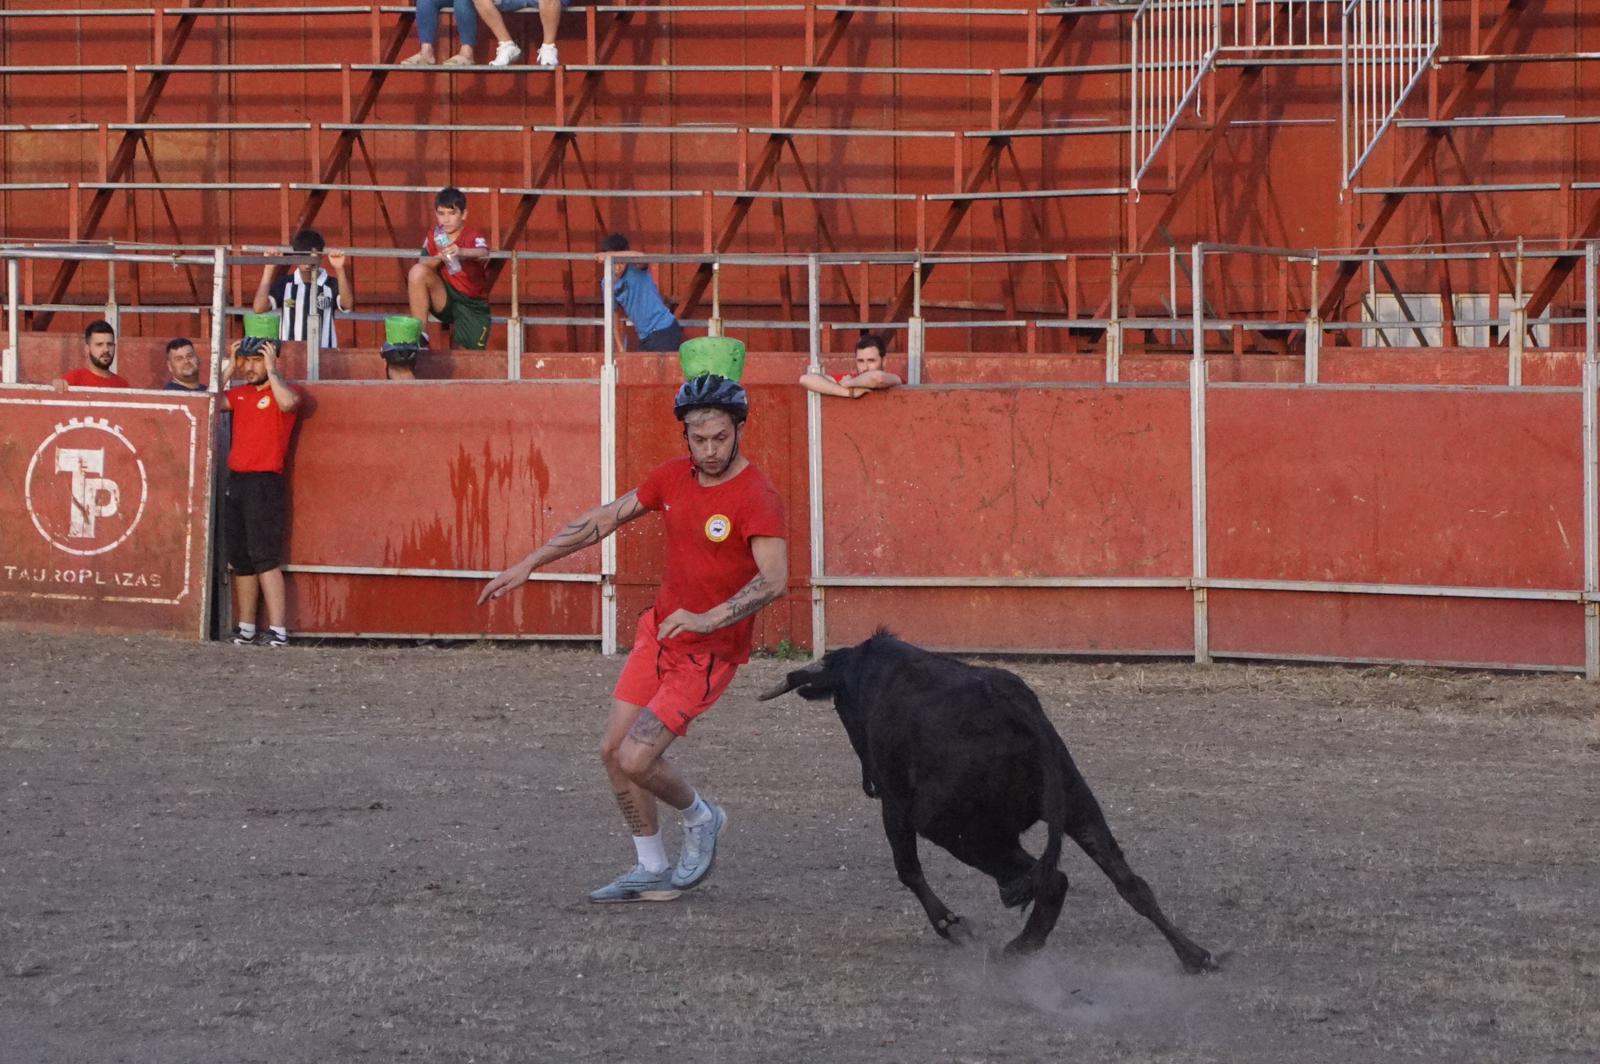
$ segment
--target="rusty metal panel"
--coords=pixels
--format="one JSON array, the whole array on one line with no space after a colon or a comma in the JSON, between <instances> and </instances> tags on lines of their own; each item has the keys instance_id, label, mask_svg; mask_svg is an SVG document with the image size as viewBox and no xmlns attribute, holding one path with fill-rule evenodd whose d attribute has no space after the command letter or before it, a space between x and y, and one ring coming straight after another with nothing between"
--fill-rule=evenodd
<instances>
[{"instance_id":1,"label":"rusty metal panel","mask_svg":"<svg viewBox=\"0 0 1600 1064\"><path fill-rule=\"evenodd\" d=\"M139 394L102 390L65 395L9 386L0 393L0 579L0 628L116 632L156 632L190 638L202 638L207 617L211 470L211 401L208 397Z\"/></svg>"},{"instance_id":2,"label":"rusty metal panel","mask_svg":"<svg viewBox=\"0 0 1600 1064\"><path fill-rule=\"evenodd\" d=\"M599 502L599 385L589 382L400 384L352 382L308 386L309 403L290 454L290 530L287 550L290 566L497 572L551 537L573 516ZM400 632L408 619L421 624L417 634L599 633L598 584L538 582L478 612L472 606L483 579L465 576L458 578L296 573L294 628L306 632ZM598 573L599 554L587 551L548 567L555 573Z\"/></svg>"},{"instance_id":3,"label":"rusty metal panel","mask_svg":"<svg viewBox=\"0 0 1600 1064\"><path fill-rule=\"evenodd\" d=\"M1213 578L1293 580L1577 590L1582 587L1583 545L1580 395L1575 392L1224 388L1208 395L1207 458L1210 574Z\"/></svg>"},{"instance_id":4,"label":"rusty metal panel","mask_svg":"<svg viewBox=\"0 0 1600 1064\"><path fill-rule=\"evenodd\" d=\"M1210 640L1214 655L1316 660L1369 661L1508 667L1582 669L1584 662L1584 611L1577 602L1527 601L1224 590L1209 592Z\"/></svg>"},{"instance_id":5,"label":"rusty metal panel","mask_svg":"<svg viewBox=\"0 0 1600 1064\"><path fill-rule=\"evenodd\" d=\"M1060 386L1028 388L925 388L826 404L823 420L824 537L828 576L1187 576L1190 570L1188 399L1183 389L1155 386Z\"/></svg>"}]
</instances>

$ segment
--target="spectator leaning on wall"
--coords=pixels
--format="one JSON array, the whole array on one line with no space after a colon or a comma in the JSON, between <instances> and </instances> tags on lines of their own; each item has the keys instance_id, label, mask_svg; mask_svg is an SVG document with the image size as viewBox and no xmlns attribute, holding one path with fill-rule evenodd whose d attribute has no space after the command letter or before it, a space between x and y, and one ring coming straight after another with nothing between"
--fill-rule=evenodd
<instances>
[{"instance_id":1,"label":"spectator leaning on wall","mask_svg":"<svg viewBox=\"0 0 1600 1064\"><path fill-rule=\"evenodd\" d=\"M858 339L855 349L855 372L842 374L822 373L805 373L798 382L808 390L824 395L857 399L871 391L888 389L903 384L901 378L883 369L886 358L885 341L877 334L865 333Z\"/></svg>"},{"instance_id":2,"label":"spectator leaning on wall","mask_svg":"<svg viewBox=\"0 0 1600 1064\"><path fill-rule=\"evenodd\" d=\"M176 338L168 342L166 349L166 358L170 379L162 386L164 390L191 392L205 392L205 386L200 377L198 356L192 341L186 338Z\"/></svg>"},{"instance_id":3,"label":"spectator leaning on wall","mask_svg":"<svg viewBox=\"0 0 1600 1064\"><path fill-rule=\"evenodd\" d=\"M284 463L301 401L300 393L279 374L276 359L279 322L276 315L246 315L246 337L231 346L233 378L244 382L226 391L226 405L232 416L232 439L227 462L229 472L224 499L224 541L235 592L238 622L232 642L238 645L288 646L286 590L280 561L287 503ZM257 636L257 609L264 599L269 629Z\"/></svg>"},{"instance_id":4,"label":"spectator leaning on wall","mask_svg":"<svg viewBox=\"0 0 1600 1064\"><path fill-rule=\"evenodd\" d=\"M638 350L663 353L676 352L683 341L683 330L660 294L649 267L641 262L630 262L627 258L637 258L640 254L631 250L627 237L614 233L607 236L600 245L602 253L613 253L614 271L613 292L615 301L620 311L632 324L638 339Z\"/></svg>"},{"instance_id":5,"label":"spectator leaning on wall","mask_svg":"<svg viewBox=\"0 0 1600 1064\"><path fill-rule=\"evenodd\" d=\"M87 326L83 335L83 351L87 364L68 371L52 383L56 391L64 391L69 387L131 388L128 381L111 370L115 360L116 337L113 327L105 320L96 320Z\"/></svg>"}]
</instances>

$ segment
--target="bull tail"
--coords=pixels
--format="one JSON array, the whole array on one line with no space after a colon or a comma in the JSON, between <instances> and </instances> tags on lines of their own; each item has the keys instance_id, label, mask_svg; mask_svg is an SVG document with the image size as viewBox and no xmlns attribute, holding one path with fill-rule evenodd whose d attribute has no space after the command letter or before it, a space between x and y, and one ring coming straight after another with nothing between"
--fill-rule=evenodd
<instances>
[{"instance_id":1,"label":"bull tail","mask_svg":"<svg viewBox=\"0 0 1600 1064\"><path fill-rule=\"evenodd\" d=\"M1029 689L1028 694L1036 712L1032 721L1041 762L1042 804L1042 817L1047 827L1047 842L1044 850L1029 872L1003 885L1000 892L1003 904L1008 908L1024 906L1045 893L1052 876L1056 874L1068 813L1068 800L1064 765L1058 749L1060 742L1037 699Z\"/></svg>"}]
</instances>

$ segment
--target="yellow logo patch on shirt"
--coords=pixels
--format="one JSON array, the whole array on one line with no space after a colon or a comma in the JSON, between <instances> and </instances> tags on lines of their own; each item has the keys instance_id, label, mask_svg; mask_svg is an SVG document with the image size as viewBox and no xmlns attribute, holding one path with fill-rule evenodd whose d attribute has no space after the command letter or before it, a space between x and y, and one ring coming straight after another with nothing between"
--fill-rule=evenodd
<instances>
[{"instance_id":1,"label":"yellow logo patch on shirt","mask_svg":"<svg viewBox=\"0 0 1600 1064\"><path fill-rule=\"evenodd\" d=\"M707 519L705 526L705 533L708 540L716 543L720 543L726 540L732 532L732 522L727 516L720 514L715 514Z\"/></svg>"},{"instance_id":2,"label":"yellow logo patch on shirt","mask_svg":"<svg viewBox=\"0 0 1600 1064\"><path fill-rule=\"evenodd\" d=\"M256 404L257 408L263 410L268 409L271 402L271 398L270 393L262 396Z\"/></svg>"}]
</instances>

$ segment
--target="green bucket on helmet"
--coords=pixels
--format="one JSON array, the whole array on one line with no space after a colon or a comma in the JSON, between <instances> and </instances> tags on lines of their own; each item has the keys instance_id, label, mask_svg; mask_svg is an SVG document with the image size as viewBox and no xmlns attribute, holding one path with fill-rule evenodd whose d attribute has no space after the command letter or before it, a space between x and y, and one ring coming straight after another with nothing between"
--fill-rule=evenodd
<instances>
[{"instance_id":1,"label":"green bucket on helmet","mask_svg":"<svg viewBox=\"0 0 1600 1064\"><path fill-rule=\"evenodd\" d=\"M385 345L419 345L422 332L421 322L417 318L406 315L393 315L385 318Z\"/></svg>"},{"instance_id":2,"label":"green bucket on helmet","mask_svg":"<svg viewBox=\"0 0 1600 1064\"><path fill-rule=\"evenodd\" d=\"M680 345L679 352L680 362L685 380L690 380L703 374L711 373L733 381L740 380L744 367L746 347L743 341L729 337L697 337L686 341Z\"/></svg>"},{"instance_id":3,"label":"green bucket on helmet","mask_svg":"<svg viewBox=\"0 0 1600 1064\"><path fill-rule=\"evenodd\" d=\"M280 325L280 315L276 313L259 314L255 313L245 313L244 318L244 334L246 338L276 341L279 337Z\"/></svg>"}]
</instances>

